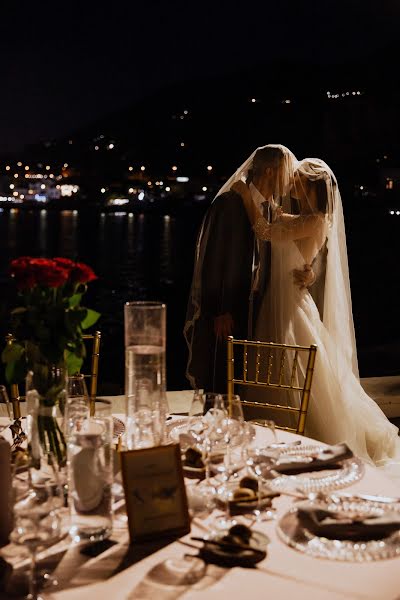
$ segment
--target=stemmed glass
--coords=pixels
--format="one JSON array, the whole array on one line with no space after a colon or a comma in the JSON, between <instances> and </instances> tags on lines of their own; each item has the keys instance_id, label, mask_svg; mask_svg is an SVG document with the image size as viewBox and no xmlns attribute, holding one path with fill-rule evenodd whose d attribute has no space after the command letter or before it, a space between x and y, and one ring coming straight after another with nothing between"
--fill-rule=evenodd
<instances>
[{"instance_id":1,"label":"stemmed glass","mask_svg":"<svg viewBox=\"0 0 400 600\"><path fill-rule=\"evenodd\" d=\"M12 414L11 409L11 405L6 387L7 386L1 385L0 386L0 417L5 417L9 419L11 421ZM4 427L1 428L4 429Z\"/></svg>"},{"instance_id":2,"label":"stemmed glass","mask_svg":"<svg viewBox=\"0 0 400 600\"><path fill-rule=\"evenodd\" d=\"M67 438L72 430L76 421L81 421L89 416L89 399L84 375L79 373L68 377L66 406L64 418L65 424L65 434Z\"/></svg>"},{"instance_id":3,"label":"stemmed glass","mask_svg":"<svg viewBox=\"0 0 400 600\"><path fill-rule=\"evenodd\" d=\"M30 464L25 472L14 474L13 480L14 512L14 528L10 536L11 541L29 549L31 561L29 576L29 592L26 598L30 600L40 600L37 591L36 564L38 550L51 546L60 540L62 536L62 526L61 511L64 503L62 486L60 482L56 459L49 453L41 461L41 469L36 469Z\"/></svg>"},{"instance_id":4,"label":"stemmed glass","mask_svg":"<svg viewBox=\"0 0 400 600\"><path fill-rule=\"evenodd\" d=\"M263 420L262 441L258 438L251 443L246 443L244 452L249 473L257 479L257 505L253 513L254 518L258 521L263 520L265 516L268 518L273 518L271 511L267 510L266 515L263 514L262 507L262 492L265 485L272 476L271 472L279 457L280 451L277 445L277 439L275 427L275 422L271 420Z\"/></svg>"},{"instance_id":5,"label":"stemmed glass","mask_svg":"<svg viewBox=\"0 0 400 600\"><path fill-rule=\"evenodd\" d=\"M199 417L203 416L206 399L206 395L202 393L197 389L194 391L191 403L188 414L190 421L194 417Z\"/></svg>"},{"instance_id":6,"label":"stemmed glass","mask_svg":"<svg viewBox=\"0 0 400 600\"><path fill-rule=\"evenodd\" d=\"M226 529L235 524L236 520L231 518L230 509L230 500L233 493L230 483L231 478L233 474L239 471L242 465L242 447L244 440L245 425L242 407L239 395L221 395L219 402L219 413L224 416L219 418L216 428L215 442L216 440L215 449L211 449L211 455L210 460L217 473L216 480L216 491L220 500L224 502L225 507L224 516L216 521L216 526L220 529ZM219 480L222 484L217 486Z\"/></svg>"}]
</instances>

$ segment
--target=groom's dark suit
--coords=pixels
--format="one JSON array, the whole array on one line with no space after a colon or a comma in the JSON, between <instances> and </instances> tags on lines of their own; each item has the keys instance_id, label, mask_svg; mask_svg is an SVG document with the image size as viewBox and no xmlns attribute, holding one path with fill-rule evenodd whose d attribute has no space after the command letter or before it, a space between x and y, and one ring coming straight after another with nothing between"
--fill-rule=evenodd
<instances>
[{"instance_id":1,"label":"groom's dark suit","mask_svg":"<svg viewBox=\"0 0 400 600\"><path fill-rule=\"evenodd\" d=\"M255 251L254 234L241 197L237 192L229 191L217 197L209 208L205 218L204 230L208 229L208 233L201 277L201 317L196 321L193 338L192 355L189 371L194 376L197 387L226 394L227 378L226 349L226 340L217 340L214 331L214 318L229 312L233 319L233 337L246 338L248 334L249 305L251 293L253 256ZM255 296L252 313L256 315L258 300ZM263 284L269 280L269 276L262 274Z\"/></svg>"}]
</instances>

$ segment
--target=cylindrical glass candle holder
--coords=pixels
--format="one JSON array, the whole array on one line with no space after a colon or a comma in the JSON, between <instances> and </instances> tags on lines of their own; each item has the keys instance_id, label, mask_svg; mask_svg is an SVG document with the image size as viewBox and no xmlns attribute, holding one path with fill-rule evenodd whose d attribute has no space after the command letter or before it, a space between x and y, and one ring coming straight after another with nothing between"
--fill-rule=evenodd
<instances>
[{"instance_id":1,"label":"cylindrical glass candle holder","mask_svg":"<svg viewBox=\"0 0 400 600\"><path fill-rule=\"evenodd\" d=\"M166 397L165 356L166 346L166 305L158 302L127 302L125 306L124 314L125 322L125 382L127 429L127 445L129 449L150 447L162 444L166 412L167 414Z\"/></svg>"}]
</instances>

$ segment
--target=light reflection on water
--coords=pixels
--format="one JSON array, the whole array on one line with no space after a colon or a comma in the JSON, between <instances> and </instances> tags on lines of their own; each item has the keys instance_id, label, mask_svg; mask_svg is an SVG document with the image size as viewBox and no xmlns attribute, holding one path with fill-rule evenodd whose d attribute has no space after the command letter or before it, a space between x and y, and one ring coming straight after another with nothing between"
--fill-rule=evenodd
<instances>
[{"instance_id":1,"label":"light reflection on water","mask_svg":"<svg viewBox=\"0 0 400 600\"><path fill-rule=\"evenodd\" d=\"M192 274L195 240L205 208L191 208L173 215L120 213L116 214L85 210L76 211L36 210L3 210L0 214L0 331L3 336L6 332L10 289L7 272L9 261L17 256L28 255L49 257L63 256L90 264L100 278L91 285L85 299L87 305L98 310L102 315L99 327L102 331L102 343L100 364L99 393L122 393L124 373L123 338L123 305L125 301L137 299L159 300L167 303L167 376L169 389L188 389L188 383L185 377L186 349L182 334L188 294ZM397 275L400 246L399 226L393 217L382 217L374 213L373 217L366 211L345 214L353 304L361 375L367 376L398 373L397 355L392 352L390 356L382 349L384 344L396 342L400 339L400 323L398 316L399 279ZM375 265L374 278L375 283L371 285L371 265Z\"/></svg>"},{"instance_id":2,"label":"light reflection on water","mask_svg":"<svg viewBox=\"0 0 400 600\"><path fill-rule=\"evenodd\" d=\"M188 291L192 274L194 246L202 214L192 215L187 220L183 215L175 216L157 214L105 213L82 211L58 211L42 209L36 210L3 211L0 215L1 290L8 291L7 268L9 261L18 256L27 255L48 257L61 256L85 262L95 270L100 279L90 285L85 300L87 305L99 311L102 315L99 327L102 331L102 341L99 385L103 382L105 392L118 393L123 391L124 360L123 355L123 303L137 298L166 301L168 314L167 368L169 389L184 389L188 387L185 375L186 349L182 334Z\"/></svg>"}]
</instances>

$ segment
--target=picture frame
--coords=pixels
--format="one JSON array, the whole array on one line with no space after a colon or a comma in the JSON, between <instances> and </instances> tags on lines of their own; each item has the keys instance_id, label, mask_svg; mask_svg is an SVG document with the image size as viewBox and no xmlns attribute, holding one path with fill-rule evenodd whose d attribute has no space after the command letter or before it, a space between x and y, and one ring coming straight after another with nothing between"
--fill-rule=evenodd
<instances>
[{"instance_id":1,"label":"picture frame","mask_svg":"<svg viewBox=\"0 0 400 600\"><path fill-rule=\"evenodd\" d=\"M186 534L190 531L190 522L186 492L181 461L181 456L179 444L171 444L162 446L120 452L121 466L128 521L128 526L131 543L152 540L162 537L179 537Z\"/></svg>"}]
</instances>

